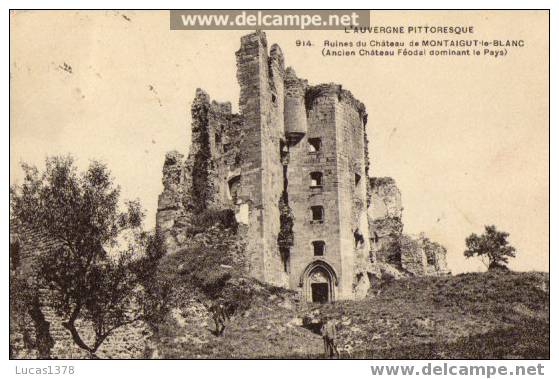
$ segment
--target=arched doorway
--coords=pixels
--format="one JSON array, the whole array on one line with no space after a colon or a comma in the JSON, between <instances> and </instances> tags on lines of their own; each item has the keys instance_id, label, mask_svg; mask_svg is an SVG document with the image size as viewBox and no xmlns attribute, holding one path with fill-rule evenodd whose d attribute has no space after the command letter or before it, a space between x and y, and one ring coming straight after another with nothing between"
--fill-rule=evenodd
<instances>
[{"instance_id":1,"label":"arched doorway","mask_svg":"<svg viewBox=\"0 0 559 379\"><path fill-rule=\"evenodd\" d=\"M308 302L321 303L325 303L334 301L336 296L337 277L332 267L322 260L318 260L311 263L305 270L301 278L305 300Z\"/></svg>"},{"instance_id":2,"label":"arched doorway","mask_svg":"<svg viewBox=\"0 0 559 379\"><path fill-rule=\"evenodd\" d=\"M326 303L331 301L330 279L326 271L321 267L316 267L310 274L309 278L309 282L311 294L311 301L314 303Z\"/></svg>"}]
</instances>

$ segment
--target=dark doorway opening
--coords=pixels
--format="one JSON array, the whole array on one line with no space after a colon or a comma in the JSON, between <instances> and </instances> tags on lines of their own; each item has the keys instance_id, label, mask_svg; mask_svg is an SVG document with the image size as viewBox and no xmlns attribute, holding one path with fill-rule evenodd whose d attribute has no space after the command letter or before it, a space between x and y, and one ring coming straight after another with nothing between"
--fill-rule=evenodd
<instances>
[{"instance_id":1,"label":"dark doorway opening","mask_svg":"<svg viewBox=\"0 0 559 379\"><path fill-rule=\"evenodd\" d=\"M312 302L317 303L327 303L329 300L329 288L328 283L311 283L312 298Z\"/></svg>"}]
</instances>

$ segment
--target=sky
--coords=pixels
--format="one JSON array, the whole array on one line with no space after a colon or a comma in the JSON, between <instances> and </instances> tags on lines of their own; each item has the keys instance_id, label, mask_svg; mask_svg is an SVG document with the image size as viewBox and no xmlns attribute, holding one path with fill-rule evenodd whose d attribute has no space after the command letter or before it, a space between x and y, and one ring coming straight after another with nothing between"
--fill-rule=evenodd
<instances>
[{"instance_id":1,"label":"sky","mask_svg":"<svg viewBox=\"0 0 559 379\"><path fill-rule=\"evenodd\" d=\"M278 42L284 53L287 65L312 84L334 82L342 84L367 106L368 116L367 132L370 140L371 176L393 176L402 192L405 232L415 234L422 232L448 249L447 261L454 273L482 270L484 266L475 259L464 259L464 240L470 233L482 233L484 225L492 224L510 233L510 242L519 251L509 266L516 270L549 270L549 195L548 18L543 12L373 12L371 21L377 25L475 25L475 38L498 39L524 39L527 45L500 58L476 57L322 57L321 52L324 39L345 41L399 39L393 36L345 33L341 31L267 31L269 45ZM168 11L17 11L11 13L10 98L10 183L14 184L22 181L21 161L42 167L48 155L72 154L82 169L93 159L105 161L122 189L122 199L140 199L147 212L146 227L154 227L165 152L176 149L186 155L190 144L190 105L197 87L205 89L215 101L231 101L235 112L238 108L239 88L236 77L235 52L245 31L170 31ZM314 46L296 47L296 40L311 40Z\"/></svg>"}]
</instances>

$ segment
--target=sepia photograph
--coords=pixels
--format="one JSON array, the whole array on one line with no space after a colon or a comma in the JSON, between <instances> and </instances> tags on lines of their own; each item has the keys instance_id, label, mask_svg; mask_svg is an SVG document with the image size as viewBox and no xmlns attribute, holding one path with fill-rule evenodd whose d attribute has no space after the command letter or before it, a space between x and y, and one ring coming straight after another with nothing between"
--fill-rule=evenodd
<instances>
[{"instance_id":1,"label":"sepia photograph","mask_svg":"<svg viewBox=\"0 0 559 379\"><path fill-rule=\"evenodd\" d=\"M535 10L26 10L10 9L9 14L9 360L35 360L371 360L479 360L550 360L550 10ZM509 375L523 375L540 366L530 361ZM381 376L388 366L371 366L372 375ZM34 374L23 366L16 366L16 374Z\"/></svg>"}]
</instances>

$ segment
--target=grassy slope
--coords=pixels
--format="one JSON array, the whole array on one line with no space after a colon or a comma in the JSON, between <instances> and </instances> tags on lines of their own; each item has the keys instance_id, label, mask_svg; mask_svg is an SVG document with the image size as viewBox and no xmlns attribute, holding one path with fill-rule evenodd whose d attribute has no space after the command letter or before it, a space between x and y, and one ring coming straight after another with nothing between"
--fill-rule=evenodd
<instances>
[{"instance_id":1,"label":"grassy slope","mask_svg":"<svg viewBox=\"0 0 559 379\"><path fill-rule=\"evenodd\" d=\"M313 307L322 313L334 316L339 323L339 345L351 344L354 358L549 358L549 320L548 273L511 273L500 274L479 273L437 278L412 278L394 282L363 301L337 303ZM176 336L195 333L203 342L178 344L176 337L159 344L162 356L178 358L210 357L219 358L254 358L259 357L282 358L321 358L322 341L320 337L301 327L289 325L290 320L305 314L309 309L294 310L282 306L281 296L266 294L245 316L238 315L229 323L223 337L215 337L210 332L211 320L205 328L191 323L173 331Z\"/></svg>"},{"instance_id":2,"label":"grassy slope","mask_svg":"<svg viewBox=\"0 0 559 379\"><path fill-rule=\"evenodd\" d=\"M324 306L322 311L342 320L349 319L340 331L340 344L352 344L355 352L354 356L372 358L481 358L543 358L549 356L549 319L548 274L536 273L492 273L476 273L437 278L415 278L395 282L376 295L361 302L343 302Z\"/></svg>"}]
</instances>

